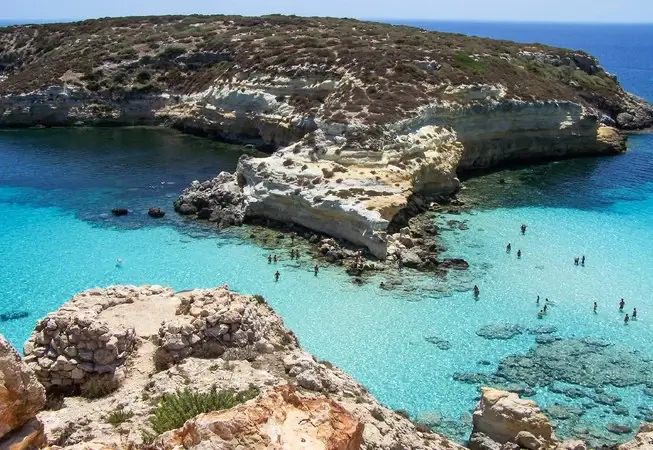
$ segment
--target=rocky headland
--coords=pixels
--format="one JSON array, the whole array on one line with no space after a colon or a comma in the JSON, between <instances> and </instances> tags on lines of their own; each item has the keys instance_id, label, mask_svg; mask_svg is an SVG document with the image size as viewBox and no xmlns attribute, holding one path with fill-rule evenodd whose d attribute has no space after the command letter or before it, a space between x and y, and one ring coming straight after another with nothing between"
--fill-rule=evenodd
<instances>
[{"instance_id":1,"label":"rocky headland","mask_svg":"<svg viewBox=\"0 0 653 450\"><path fill-rule=\"evenodd\" d=\"M235 174L221 174L211 181L193 183L174 204L177 212L225 226L260 217L301 225L369 250L376 258L397 257L407 248L400 238L409 218L425 209L425 199L445 200L459 188L458 174L517 161L533 161L593 154L612 154L625 151L624 131L649 127L653 122L653 106L621 89L615 76L605 71L594 57L580 51L426 31L416 28L344 19L284 17L168 16L91 20L77 23L17 26L0 29L0 127L160 124L222 140L253 145L274 153L268 158L242 157Z\"/></svg>"},{"instance_id":2,"label":"rocky headland","mask_svg":"<svg viewBox=\"0 0 653 450\"><path fill-rule=\"evenodd\" d=\"M462 446L431 431L426 423L412 422L405 412L391 410L379 404L363 386L327 361L318 361L301 348L294 335L260 296L247 296L230 292L227 287L179 292L159 286L116 286L82 292L40 321L25 346L23 359L0 337L0 450L23 450L43 448L77 450L106 449L276 449L463 450ZM581 441L560 442L547 418L532 401L520 399L516 394L484 387L473 416L473 430L467 445L473 450L527 449L536 450L584 450L588 447ZM652 448L653 434L650 424L643 424L635 439L613 449L628 450Z\"/></svg>"}]
</instances>

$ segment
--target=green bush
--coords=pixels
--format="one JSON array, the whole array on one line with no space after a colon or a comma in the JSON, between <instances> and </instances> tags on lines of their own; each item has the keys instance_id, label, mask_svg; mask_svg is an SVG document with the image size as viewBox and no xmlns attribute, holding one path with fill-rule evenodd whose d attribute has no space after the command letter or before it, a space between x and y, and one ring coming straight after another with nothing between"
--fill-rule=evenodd
<instances>
[{"instance_id":1,"label":"green bush","mask_svg":"<svg viewBox=\"0 0 653 450\"><path fill-rule=\"evenodd\" d=\"M110 375L93 375L81 387L81 396L88 399L94 399L106 396L117 390L120 384L117 379Z\"/></svg>"},{"instance_id":2,"label":"green bush","mask_svg":"<svg viewBox=\"0 0 653 450\"><path fill-rule=\"evenodd\" d=\"M454 66L460 69L469 69L479 71L485 70L486 66L483 62L477 61L467 54L462 52L460 52L455 54L454 59Z\"/></svg>"},{"instance_id":3,"label":"green bush","mask_svg":"<svg viewBox=\"0 0 653 450\"><path fill-rule=\"evenodd\" d=\"M253 388L240 392L230 390L218 391L214 386L209 392L203 393L192 392L187 388L164 397L149 420L152 429L156 435L181 427L188 420L200 414L220 410L228 409L256 397L259 393L258 389Z\"/></svg>"},{"instance_id":4,"label":"green bush","mask_svg":"<svg viewBox=\"0 0 653 450\"><path fill-rule=\"evenodd\" d=\"M107 422L115 427L126 421L132 417L133 417L133 413L129 410L126 410L122 408L119 408L110 413L107 418Z\"/></svg>"},{"instance_id":5,"label":"green bush","mask_svg":"<svg viewBox=\"0 0 653 450\"><path fill-rule=\"evenodd\" d=\"M265 299L262 295L258 294L257 294L253 296L256 302L260 304L266 304L266 300Z\"/></svg>"}]
</instances>

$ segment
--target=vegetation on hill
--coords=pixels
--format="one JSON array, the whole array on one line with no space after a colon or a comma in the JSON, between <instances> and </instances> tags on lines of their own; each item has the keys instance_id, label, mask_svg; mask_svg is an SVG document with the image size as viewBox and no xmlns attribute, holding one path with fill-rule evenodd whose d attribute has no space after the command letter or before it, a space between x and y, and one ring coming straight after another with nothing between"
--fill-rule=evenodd
<instances>
[{"instance_id":1,"label":"vegetation on hill","mask_svg":"<svg viewBox=\"0 0 653 450\"><path fill-rule=\"evenodd\" d=\"M616 111L621 90L615 80L602 70L587 70L574 62L574 56L592 60L583 53L536 44L531 45L422 30L418 28L345 19L285 17L193 16L109 18L65 24L30 25L0 28L0 95L23 93L61 84L77 85L92 95L117 100L149 93L167 92L175 96L201 91L212 85L231 82L234 76L272 78L276 76L303 77L313 82L347 79L326 97L318 94L298 94L285 100L302 110L314 113L321 107L319 114L336 122L343 109L375 123L382 123L405 116L405 112L437 99L448 100L447 87L474 83L503 84L509 98L528 100L574 100ZM548 56L546 60L524 57L524 51Z\"/></svg>"}]
</instances>

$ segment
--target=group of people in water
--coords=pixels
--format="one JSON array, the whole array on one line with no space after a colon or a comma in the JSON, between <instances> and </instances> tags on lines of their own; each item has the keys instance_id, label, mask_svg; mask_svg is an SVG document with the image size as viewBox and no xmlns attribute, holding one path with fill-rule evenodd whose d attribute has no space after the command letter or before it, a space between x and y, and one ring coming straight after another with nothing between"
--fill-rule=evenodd
<instances>
[{"instance_id":1,"label":"group of people in water","mask_svg":"<svg viewBox=\"0 0 653 450\"><path fill-rule=\"evenodd\" d=\"M269 254L267 259L269 264L278 262L280 258L275 254ZM290 253L291 259L299 260L300 256L300 251L293 248ZM319 272L319 268L318 264L314 264L313 271L316 277ZM280 272L277 270L274 275L275 281L279 281L280 276ZM294 236L292 236L292 240L294 243Z\"/></svg>"},{"instance_id":2,"label":"group of people in water","mask_svg":"<svg viewBox=\"0 0 653 450\"><path fill-rule=\"evenodd\" d=\"M554 304L546 297L544 306L538 313L538 318L542 319L547 312L548 304ZM624 319L624 323L627 324L631 320L637 320L637 309L635 308L630 316L626 313ZM579 266L579 265L584 267L586 258L583 254L582 257L574 257L574 265ZM474 285L473 292L474 297L478 300L480 293L479 285ZM625 302L623 297L619 303L619 312L623 312ZM524 235L528 225L522 224L520 228L522 235ZM510 253L512 248L509 242L506 247L506 252ZM593 310L596 315L598 306L596 301L594 302ZM540 305L540 296L538 294L535 304ZM521 250L518 250L516 258L521 259Z\"/></svg>"}]
</instances>

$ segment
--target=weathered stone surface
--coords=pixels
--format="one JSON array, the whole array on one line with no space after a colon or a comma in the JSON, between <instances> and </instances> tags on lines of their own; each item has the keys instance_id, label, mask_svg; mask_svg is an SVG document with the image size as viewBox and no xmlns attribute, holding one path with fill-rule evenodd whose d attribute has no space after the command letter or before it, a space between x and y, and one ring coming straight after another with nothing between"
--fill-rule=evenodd
<instances>
[{"instance_id":1,"label":"weathered stone surface","mask_svg":"<svg viewBox=\"0 0 653 450\"><path fill-rule=\"evenodd\" d=\"M33 450L41 448L45 445L46 441L45 440L43 424L37 418L33 418L22 426L0 439L0 450Z\"/></svg>"},{"instance_id":2,"label":"weathered stone surface","mask_svg":"<svg viewBox=\"0 0 653 450\"><path fill-rule=\"evenodd\" d=\"M366 450L426 449L439 450L463 450L460 446L436 434L419 431L409 420L382 406L354 379L329 363L321 363L300 348L293 333L285 328L280 317L259 299L230 292L226 287L173 293L162 288L156 300L162 303L155 309L141 289L153 289L146 287L111 288L124 295L118 304L99 313L104 323L101 335L113 330L113 322L119 322L135 328L136 335L147 337L131 355L129 364L119 368L126 376L116 392L92 401L68 396L58 411L42 411L39 415L45 426L48 443L60 442L65 445L86 444L75 449L97 449L100 444L122 446L141 443L142 429L152 411L152 400L188 388L202 392L213 388L241 391L255 385L263 395L279 386L294 386L299 397L322 404L337 403L355 422L364 426L360 448ZM129 410L134 416L117 428L106 423L106 414L121 408ZM117 296L107 296L105 290L91 290L79 296L93 298L101 310L105 302L114 303ZM241 329L247 337L247 345L242 348L223 338L228 335L236 335ZM186 341L182 350L169 352L165 347L172 338ZM59 312L66 310L73 316L77 310L66 303ZM91 326L92 321L77 321L80 329ZM167 363L157 369L155 364L161 358ZM200 337L201 341L191 344L193 334ZM293 414L288 414L286 424L291 424ZM207 345L218 345L215 353ZM211 335L205 334L210 328L217 332ZM210 445L202 448L222 448ZM79 370L86 368L79 363ZM339 427L338 422L329 426Z\"/></svg>"},{"instance_id":3,"label":"weathered stone surface","mask_svg":"<svg viewBox=\"0 0 653 450\"><path fill-rule=\"evenodd\" d=\"M190 448L219 448L235 441L238 445L251 450L277 448L300 449L328 449L359 450L363 436L363 424L336 402L322 397L312 397L298 394L293 387L284 386L270 392L256 400L229 410L204 414L188 421L183 428L166 433L157 439L157 443L162 449Z\"/></svg>"},{"instance_id":4,"label":"weathered stone surface","mask_svg":"<svg viewBox=\"0 0 653 450\"><path fill-rule=\"evenodd\" d=\"M20 356L6 340L0 334L0 440L12 430L18 429L31 420L44 405L45 401L45 391L43 387L38 381L32 369L22 362Z\"/></svg>"},{"instance_id":5,"label":"weathered stone surface","mask_svg":"<svg viewBox=\"0 0 653 450\"><path fill-rule=\"evenodd\" d=\"M481 390L481 398L473 414L473 429L471 442L475 434L480 433L498 444L513 443L533 449L558 444L551 425L533 401L520 399L516 394L484 387ZM479 449L483 447L472 447L472 449Z\"/></svg>"},{"instance_id":6,"label":"weathered stone surface","mask_svg":"<svg viewBox=\"0 0 653 450\"><path fill-rule=\"evenodd\" d=\"M640 426L640 428L638 432L633 440L623 444L618 447L618 450L648 450L653 449L653 424L649 423L645 423Z\"/></svg>"}]
</instances>

